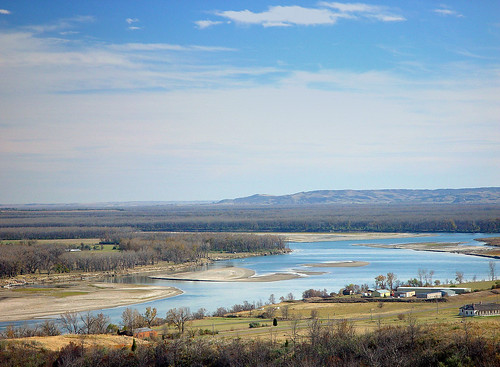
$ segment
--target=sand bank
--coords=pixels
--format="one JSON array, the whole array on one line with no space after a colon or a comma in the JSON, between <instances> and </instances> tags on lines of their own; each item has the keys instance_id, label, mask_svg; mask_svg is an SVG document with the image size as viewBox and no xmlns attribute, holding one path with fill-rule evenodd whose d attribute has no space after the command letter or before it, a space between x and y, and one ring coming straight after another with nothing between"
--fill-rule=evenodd
<instances>
[{"instance_id":1,"label":"sand bank","mask_svg":"<svg viewBox=\"0 0 500 367\"><path fill-rule=\"evenodd\" d=\"M326 267L330 268L333 267L360 267L364 266L369 265L369 262L361 261L333 261L331 262L325 262L317 263L303 264L303 266L309 267L322 268Z\"/></svg>"},{"instance_id":2,"label":"sand bank","mask_svg":"<svg viewBox=\"0 0 500 367\"><path fill-rule=\"evenodd\" d=\"M374 233L369 232L365 233L272 233L277 235L284 236L288 241L295 242L318 242L331 241L360 240L380 239L397 238L420 237L429 236L429 234L401 233Z\"/></svg>"},{"instance_id":3,"label":"sand bank","mask_svg":"<svg viewBox=\"0 0 500 367\"><path fill-rule=\"evenodd\" d=\"M0 321L10 321L34 319L49 316L56 316L67 311L78 312L135 304L180 295L182 291L173 287L147 286L110 283L79 283L65 286L64 288L19 288L0 291Z\"/></svg>"},{"instance_id":4,"label":"sand bank","mask_svg":"<svg viewBox=\"0 0 500 367\"><path fill-rule=\"evenodd\" d=\"M262 275L255 275L255 271L250 269L235 267L227 267L225 268L213 269L202 271L185 272L172 274L151 276L151 278L156 279L187 281L201 281L224 282L267 282L292 279L300 277L300 274L294 273L277 273Z\"/></svg>"}]
</instances>

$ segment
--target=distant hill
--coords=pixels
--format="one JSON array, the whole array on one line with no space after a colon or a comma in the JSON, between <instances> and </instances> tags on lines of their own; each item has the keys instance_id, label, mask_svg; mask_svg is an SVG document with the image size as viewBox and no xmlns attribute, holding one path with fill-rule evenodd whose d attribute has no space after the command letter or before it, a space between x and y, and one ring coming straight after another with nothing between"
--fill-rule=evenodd
<instances>
[{"instance_id":1,"label":"distant hill","mask_svg":"<svg viewBox=\"0 0 500 367\"><path fill-rule=\"evenodd\" d=\"M500 187L483 188L446 189L426 190L393 189L379 190L322 190L303 192L287 195L277 196L257 194L247 197L223 200L218 202L218 204L249 205L303 205L326 204L400 204L404 203L413 204L449 204L458 203L462 204L466 203L475 204L500 204Z\"/></svg>"}]
</instances>

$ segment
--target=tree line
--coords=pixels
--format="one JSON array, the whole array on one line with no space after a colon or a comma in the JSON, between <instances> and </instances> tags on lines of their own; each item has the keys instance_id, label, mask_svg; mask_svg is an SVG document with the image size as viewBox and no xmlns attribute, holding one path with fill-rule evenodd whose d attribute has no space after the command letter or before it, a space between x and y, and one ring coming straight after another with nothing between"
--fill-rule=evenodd
<instances>
[{"instance_id":1,"label":"tree line","mask_svg":"<svg viewBox=\"0 0 500 367\"><path fill-rule=\"evenodd\" d=\"M438 204L403 205L397 204L379 205L339 205L271 206L267 207L202 205L125 208L118 210L20 210L6 209L0 210L0 239L40 239L101 237L112 231L137 231L152 232L159 231L182 232L221 232L256 231L295 232L367 231L382 232L467 232L500 233L500 206L493 204Z\"/></svg>"},{"instance_id":2,"label":"tree line","mask_svg":"<svg viewBox=\"0 0 500 367\"><path fill-rule=\"evenodd\" d=\"M23 241L19 243L8 243L0 244L0 277L13 277L17 275L41 273L47 274L77 271L89 272L100 271L117 271L132 268L143 265L153 265L161 261L176 263L182 263L207 258L210 251L229 252L257 252L264 251L272 254L287 251L286 241L281 236L265 235L213 233L193 234L138 234L117 232L108 235L102 240L115 243L119 250L115 252L85 251L72 252L68 246L49 244L38 244L34 241Z\"/></svg>"}]
</instances>

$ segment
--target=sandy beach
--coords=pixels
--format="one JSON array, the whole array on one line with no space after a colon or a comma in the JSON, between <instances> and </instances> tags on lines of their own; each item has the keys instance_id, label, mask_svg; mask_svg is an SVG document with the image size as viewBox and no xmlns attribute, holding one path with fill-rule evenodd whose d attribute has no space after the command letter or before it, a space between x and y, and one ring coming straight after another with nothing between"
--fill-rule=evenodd
<instances>
[{"instance_id":1,"label":"sandy beach","mask_svg":"<svg viewBox=\"0 0 500 367\"><path fill-rule=\"evenodd\" d=\"M341 267L360 267L364 266L369 265L369 262L361 261L335 261L333 262L325 262L317 263L303 264L302 266L318 268L322 268Z\"/></svg>"},{"instance_id":2,"label":"sandy beach","mask_svg":"<svg viewBox=\"0 0 500 367\"><path fill-rule=\"evenodd\" d=\"M148 286L107 283L80 283L68 285L63 288L19 288L0 291L0 321L7 321L26 320L50 316L59 315L67 311L78 312L129 305L176 296L183 293L179 289L172 287Z\"/></svg>"}]
</instances>

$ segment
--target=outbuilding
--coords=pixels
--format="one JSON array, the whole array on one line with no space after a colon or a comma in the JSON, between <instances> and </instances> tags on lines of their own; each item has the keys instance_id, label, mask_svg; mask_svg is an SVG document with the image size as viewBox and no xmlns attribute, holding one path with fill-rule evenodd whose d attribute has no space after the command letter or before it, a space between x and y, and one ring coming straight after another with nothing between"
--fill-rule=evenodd
<instances>
[{"instance_id":1,"label":"outbuilding","mask_svg":"<svg viewBox=\"0 0 500 367\"><path fill-rule=\"evenodd\" d=\"M145 327L141 328L135 329L134 333L134 337L141 339L148 338L157 337L158 333L154 330L150 328Z\"/></svg>"},{"instance_id":2,"label":"outbuilding","mask_svg":"<svg viewBox=\"0 0 500 367\"><path fill-rule=\"evenodd\" d=\"M390 297L390 291L385 289L377 289L372 292L372 297L381 297L383 298Z\"/></svg>"},{"instance_id":3,"label":"outbuilding","mask_svg":"<svg viewBox=\"0 0 500 367\"><path fill-rule=\"evenodd\" d=\"M439 291L435 292L419 293L416 294L417 299L418 298L425 299L435 299L442 298L442 293Z\"/></svg>"}]
</instances>

